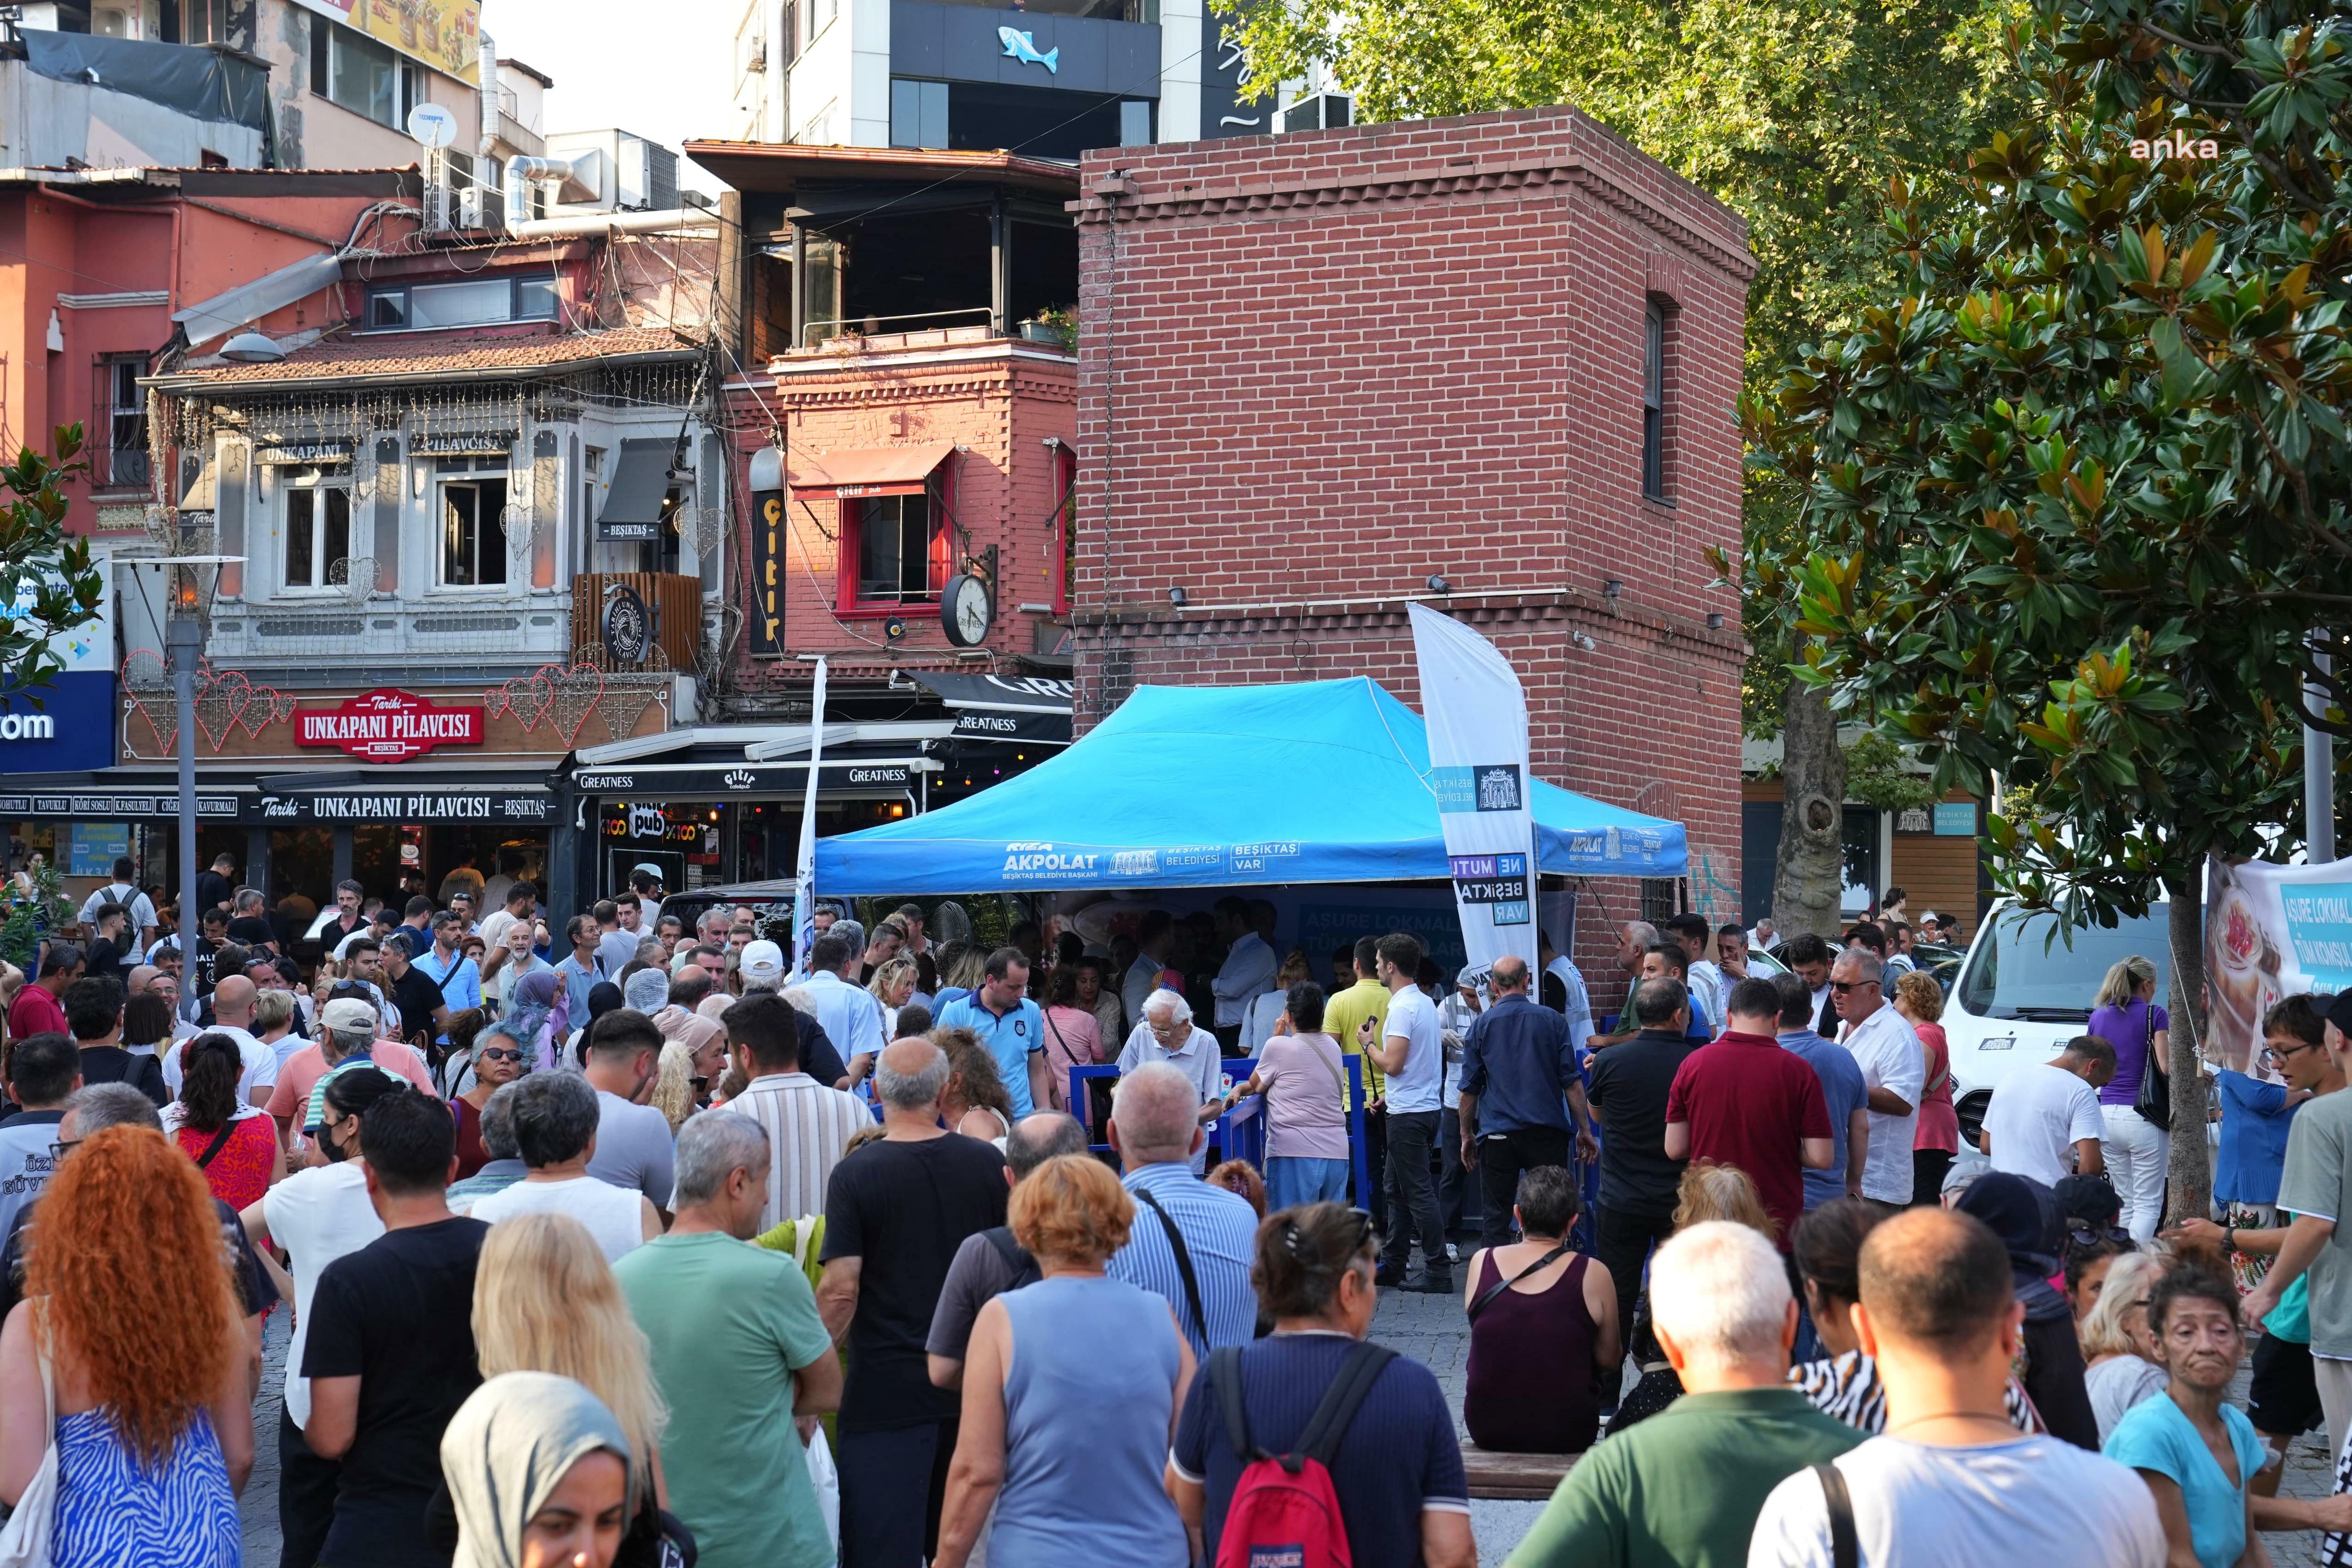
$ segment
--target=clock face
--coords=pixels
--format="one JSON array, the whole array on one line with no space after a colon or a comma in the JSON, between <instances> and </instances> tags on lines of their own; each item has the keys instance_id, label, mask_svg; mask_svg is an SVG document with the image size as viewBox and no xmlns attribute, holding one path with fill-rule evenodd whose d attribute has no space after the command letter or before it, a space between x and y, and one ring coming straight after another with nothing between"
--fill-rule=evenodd
<instances>
[{"instance_id":1,"label":"clock face","mask_svg":"<svg viewBox=\"0 0 2352 1568\"><path fill-rule=\"evenodd\" d=\"M989 627L990 616L986 585L977 579L967 576L963 581L954 606L958 629L966 644L976 644L982 640Z\"/></svg>"}]
</instances>

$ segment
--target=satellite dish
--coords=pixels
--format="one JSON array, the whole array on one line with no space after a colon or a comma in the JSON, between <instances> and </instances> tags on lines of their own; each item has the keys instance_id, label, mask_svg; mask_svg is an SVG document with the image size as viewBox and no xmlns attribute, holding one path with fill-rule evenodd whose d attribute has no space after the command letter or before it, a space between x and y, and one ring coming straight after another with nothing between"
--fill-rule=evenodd
<instances>
[{"instance_id":1,"label":"satellite dish","mask_svg":"<svg viewBox=\"0 0 2352 1568\"><path fill-rule=\"evenodd\" d=\"M454 142L457 133L457 120L452 110L442 105L428 102L416 105L410 112L405 122L408 133L427 149L446 148Z\"/></svg>"}]
</instances>

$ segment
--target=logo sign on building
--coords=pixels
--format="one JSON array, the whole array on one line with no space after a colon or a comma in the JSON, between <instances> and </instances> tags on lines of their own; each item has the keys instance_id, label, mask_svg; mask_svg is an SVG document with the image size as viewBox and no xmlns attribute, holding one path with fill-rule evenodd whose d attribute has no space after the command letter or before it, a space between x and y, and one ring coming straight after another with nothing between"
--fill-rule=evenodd
<instances>
[{"instance_id":1,"label":"logo sign on building","mask_svg":"<svg viewBox=\"0 0 2352 1568\"><path fill-rule=\"evenodd\" d=\"M602 619L602 639L606 654L617 664L633 666L643 663L652 638L650 614L642 597L632 588L623 585L610 591Z\"/></svg>"},{"instance_id":2,"label":"logo sign on building","mask_svg":"<svg viewBox=\"0 0 2352 1568\"><path fill-rule=\"evenodd\" d=\"M748 632L751 658L782 658L787 652L782 638L785 493L780 489L756 492L752 497L752 508L756 521L751 536L751 568L756 605Z\"/></svg>"},{"instance_id":3,"label":"logo sign on building","mask_svg":"<svg viewBox=\"0 0 2352 1568\"><path fill-rule=\"evenodd\" d=\"M1058 47L1041 52L1036 48L1033 31L1018 30L1009 26L1001 26L997 30L1005 56L1024 64L1041 65L1051 74L1058 74Z\"/></svg>"},{"instance_id":4,"label":"logo sign on building","mask_svg":"<svg viewBox=\"0 0 2352 1568\"><path fill-rule=\"evenodd\" d=\"M292 442L261 445L255 449L254 461L262 465L308 465L349 463L352 458L353 444L348 440L321 440L310 442Z\"/></svg>"},{"instance_id":5,"label":"logo sign on building","mask_svg":"<svg viewBox=\"0 0 2352 1568\"><path fill-rule=\"evenodd\" d=\"M1416 602L1409 606L1433 770L1432 780L1469 963L1484 969L1506 954L1517 954L1533 973L1538 965L1533 911L1536 868L1532 816L1528 800L1528 722L1523 689L1509 664L1489 641L1446 616Z\"/></svg>"},{"instance_id":6,"label":"logo sign on building","mask_svg":"<svg viewBox=\"0 0 2352 1568\"><path fill-rule=\"evenodd\" d=\"M297 739L299 745L337 748L358 760L373 763L405 763L444 745L479 746L484 741L484 710L479 705L444 707L403 690L382 689L357 696L333 710L299 712Z\"/></svg>"},{"instance_id":7,"label":"logo sign on building","mask_svg":"<svg viewBox=\"0 0 2352 1568\"><path fill-rule=\"evenodd\" d=\"M518 432L509 429L478 431L459 429L419 432L410 438L409 449L412 456L506 456L510 454L518 440Z\"/></svg>"}]
</instances>

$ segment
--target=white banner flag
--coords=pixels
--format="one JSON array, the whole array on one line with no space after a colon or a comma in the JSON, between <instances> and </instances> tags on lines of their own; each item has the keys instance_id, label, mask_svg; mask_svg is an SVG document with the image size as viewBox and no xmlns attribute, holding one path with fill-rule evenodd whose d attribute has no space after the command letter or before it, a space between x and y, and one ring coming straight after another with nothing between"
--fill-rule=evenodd
<instances>
[{"instance_id":1,"label":"white banner flag","mask_svg":"<svg viewBox=\"0 0 2352 1568\"><path fill-rule=\"evenodd\" d=\"M1416 602L1409 605L1433 774L1456 903L1469 963L1483 970L1506 952L1519 956L1532 976L1538 968L1538 931L1534 915L1537 870L1530 800L1528 721L1523 690L1513 668L1488 640L1446 616Z\"/></svg>"}]
</instances>

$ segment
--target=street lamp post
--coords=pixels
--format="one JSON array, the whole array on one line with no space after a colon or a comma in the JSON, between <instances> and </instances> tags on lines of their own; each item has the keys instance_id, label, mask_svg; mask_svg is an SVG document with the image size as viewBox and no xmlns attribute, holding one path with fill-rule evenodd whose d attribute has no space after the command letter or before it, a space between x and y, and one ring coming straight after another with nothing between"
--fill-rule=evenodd
<instances>
[{"instance_id":1,"label":"street lamp post","mask_svg":"<svg viewBox=\"0 0 2352 1568\"><path fill-rule=\"evenodd\" d=\"M2306 722L2303 730L2306 823L2306 862L2314 865L2336 860L2334 789L2335 756L2332 736ZM2326 687L2315 680L2306 683L2304 695L2307 712L2325 713L2329 699ZM2322 676L2333 671L2330 655L2315 651L2314 663Z\"/></svg>"},{"instance_id":2,"label":"street lamp post","mask_svg":"<svg viewBox=\"0 0 2352 1568\"><path fill-rule=\"evenodd\" d=\"M194 759L194 680L204 644L201 622L181 605L177 593L166 626L166 644L175 688L178 807L179 928L183 961L193 965L193 944L199 922L196 889L196 810Z\"/></svg>"}]
</instances>

